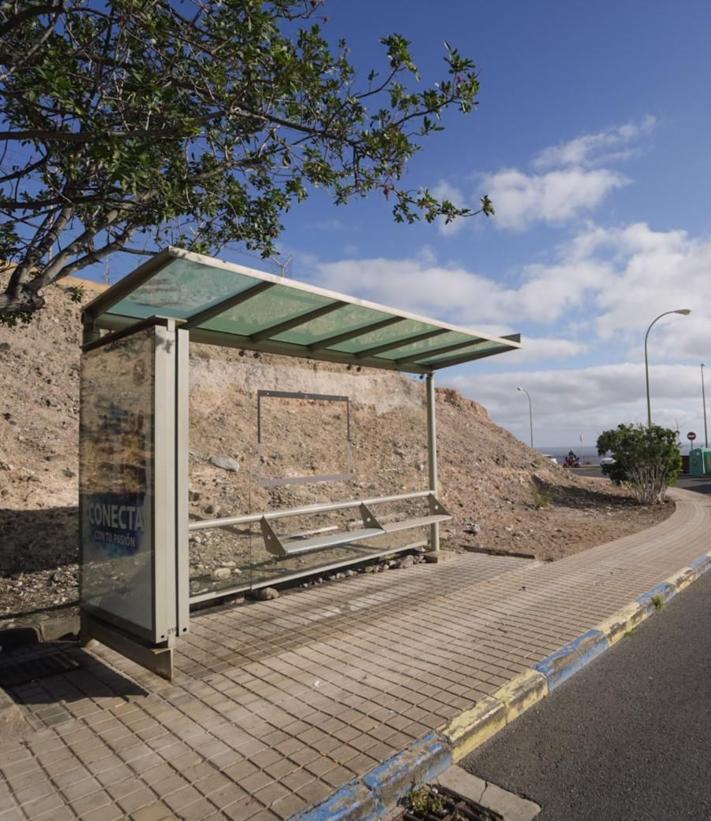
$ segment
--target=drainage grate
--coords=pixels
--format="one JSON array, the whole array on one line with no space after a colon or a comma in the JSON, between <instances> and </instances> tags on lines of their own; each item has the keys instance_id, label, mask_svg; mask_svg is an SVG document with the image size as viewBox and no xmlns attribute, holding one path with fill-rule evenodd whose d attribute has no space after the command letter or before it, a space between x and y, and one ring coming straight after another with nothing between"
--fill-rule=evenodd
<instances>
[{"instance_id":1,"label":"drainage grate","mask_svg":"<svg viewBox=\"0 0 711 821\"><path fill-rule=\"evenodd\" d=\"M35 680L69 672L77 669L81 666L77 660L62 652L39 655L35 657L14 662L3 659L3 663L0 667L0 686L7 688L30 683Z\"/></svg>"},{"instance_id":2,"label":"drainage grate","mask_svg":"<svg viewBox=\"0 0 711 821\"><path fill-rule=\"evenodd\" d=\"M405 807L400 818L404 821L504 821L503 816L493 810L483 806L441 785L434 787L430 785L424 785L413 790L403 801Z\"/></svg>"}]
</instances>

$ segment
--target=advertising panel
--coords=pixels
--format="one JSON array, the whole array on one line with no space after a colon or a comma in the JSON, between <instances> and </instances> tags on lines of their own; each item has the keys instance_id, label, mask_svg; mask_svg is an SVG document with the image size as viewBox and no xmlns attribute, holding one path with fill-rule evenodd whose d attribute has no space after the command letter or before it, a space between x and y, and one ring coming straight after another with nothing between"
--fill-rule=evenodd
<instances>
[{"instance_id":1,"label":"advertising panel","mask_svg":"<svg viewBox=\"0 0 711 821\"><path fill-rule=\"evenodd\" d=\"M153 585L154 407L154 328L149 328L86 352L83 358L81 380L82 402L80 430L80 487L82 558L82 605L140 634L151 634L154 625Z\"/></svg>"}]
</instances>

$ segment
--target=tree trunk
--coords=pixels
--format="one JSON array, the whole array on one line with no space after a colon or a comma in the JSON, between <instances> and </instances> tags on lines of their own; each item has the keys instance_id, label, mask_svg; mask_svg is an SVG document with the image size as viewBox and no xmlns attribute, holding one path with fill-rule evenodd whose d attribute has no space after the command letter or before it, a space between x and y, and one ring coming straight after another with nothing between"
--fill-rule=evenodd
<instances>
[{"instance_id":1,"label":"tree trunk","mask_svg":"<svg viewBox=\"0 0 711 821\"><path fill-rule=\"evenodd\" d=\"M0 295L0 321L4 318L8 318L22 314L32 314L38 311L45 306L45 299L41 294L27 287L27 283L22 283L11 292L7 291Z\"/></svg>"}]
</instances>

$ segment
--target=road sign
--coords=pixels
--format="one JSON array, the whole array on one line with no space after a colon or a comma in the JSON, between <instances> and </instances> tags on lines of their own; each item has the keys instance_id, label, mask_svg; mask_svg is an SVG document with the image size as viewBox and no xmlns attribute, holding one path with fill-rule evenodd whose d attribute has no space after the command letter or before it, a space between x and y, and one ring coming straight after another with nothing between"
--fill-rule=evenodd
<instances>
[{"instance_id":1,"label":"road sign","mask_svg":"<svg viewBox=\"0 0 711 821\"><path fill-rule=\"evenodd\" d=\"M687 439L691 441L694 441L696 438L696 433L692 431L692 432L687 433Z\"/></svg>"}]
</instances>

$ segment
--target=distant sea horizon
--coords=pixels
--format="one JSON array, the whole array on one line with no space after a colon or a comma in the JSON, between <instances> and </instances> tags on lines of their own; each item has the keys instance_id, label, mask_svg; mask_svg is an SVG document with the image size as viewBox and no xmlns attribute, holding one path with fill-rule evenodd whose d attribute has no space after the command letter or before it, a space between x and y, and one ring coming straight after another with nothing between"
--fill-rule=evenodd
<instances>
[{"instance_id":1,"label":"distant sea horizon","mask_svg":"<svg viewBox=\"0 0 711 821\"><path fill-rule=\"evenodd\" d=\"M576 455L580 457L582 463L594 465L599 465L601 456L598 455L596 447L592 446L569 445L569 446L536 447L535 450L542 454L551 455L555 457L560 464L562 464L569 451L573 450ZM689 442L683 441L681 444L681 451L685 456L689 451Z\"/></svg>"}]
</instances>

